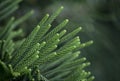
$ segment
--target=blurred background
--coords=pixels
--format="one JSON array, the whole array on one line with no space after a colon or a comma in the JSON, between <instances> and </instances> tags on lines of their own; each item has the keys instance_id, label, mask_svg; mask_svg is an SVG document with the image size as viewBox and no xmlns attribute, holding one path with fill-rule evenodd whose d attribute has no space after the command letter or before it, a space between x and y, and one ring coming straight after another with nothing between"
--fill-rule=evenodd
<instances>
[{"instance_id":1,"label":"blurred background","mask_svg":"<svg viewBox=\"0 0 120 81\"><path fill-rule=\"evenodd\" d=\"M53 26L54 26L62 21L67 18L71 21L69 23L66 27L67 30L70 31L74 29L77 27L81 26L83 29L79 35L81 39L82 42L85 42L89 40L93 40L94 42L94 44L90 46L83 49L82 50L82 56L83 56L87 57L88 61L92 62L91 63L91 66L89 66L88 70L90 70L95 77L95 81L120 81L120 36L120 0L23 0L20 4L19 10L18 10L13 14L18 18L32 9L35 11L34 15L29 19L27 21L20 25L24 30L25 32L29 33L39 22L43 16L47 13L52 13L58 8L62 5L65 7L63 11L59 17L57 18L53 24Z\"/></svg>"}]
</instances>

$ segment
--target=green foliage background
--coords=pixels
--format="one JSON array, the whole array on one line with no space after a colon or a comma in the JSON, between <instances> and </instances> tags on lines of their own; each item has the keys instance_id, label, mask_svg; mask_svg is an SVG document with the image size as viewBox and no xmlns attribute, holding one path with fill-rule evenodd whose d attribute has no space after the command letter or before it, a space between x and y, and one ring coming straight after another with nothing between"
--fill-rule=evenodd
<instances>
[{"instance_id":1,"label":"green foliage background","mask_svg":"<svg viewBox=\"0 0 120 81\"><path fill-rule=\"evenodd\" d=\"M83 54L84 57L85 55L92 64L89 69L90 69L95 76L96 77L95 81L119 81L120 79L119 74L120 76L120 68L119 70L120 64L120 51L119 53L120 45L120 15L120 1L118 0L24 0L24 1L20 3L20 9L16 11L13 15L16 15L18 18L30 10L31 10L31 7L35 12L35 14L26 22L20 25L20 27L23 27L24 31L26 31L28 35L33 28L43 16L46 12L52 13L55 9L61 5L63 5L65 8L63 12L59 17L58 20L57 18L53 24L54 25L55 25L65 18L69 18L71 22L70 23L67 27L69 27L69 31L71 31L75 28L72 27L75 27L82 26L84 30L83 31L83 32L79 34L83 42L87 41L90 39L94 41L94 44L91 46L82 50ZM4 23L7 19L2 22L4 25Z\"/></svg>"},{"instance_id":2,"label":"green foliage background","mask_svg":"<svg viewBox=\"0 0 120 81\"><path fill-rule=\"evenodd\" d=\"M36 11L34 17L32 17L36 19L32 20L34 19L28 21L29 25L32 21L31 27L31 28L29 28L28 32L31 31L32 27L34 27L32 25L36 25L37 21L41 18L44 13L48 12L52 13L51 12L55 10L53 9L61 5L65 6L65 8L63 12L59 17L54 24L59 23L62 19L67 18L69 18L71 22L70 23L68 27L70 27L69 30L70 31L76 27L80 25L82 26L84 30L83 30L82 34L80 34L81 39L84 39L81 41L86 41L90 39L91 39L95 42L94 43L90 48L86 48L82 50L84 52L83 56L84 54L88 59L88 60L92 62L92 64L90 68L89 69L94 73L96 78L95 80L98 81L119 81L120 79L119 74L120 76L120 68L119 70L120 64L120 51L119 53L120 45L120 15L119 17L120 11L120 1L118 0L43 0L45 1L39 0L25 0L24 3L21 3L22 7L20 7L20 8L23 13L23 9L26 8L26 10L29 10L29 7L33 8ZM25 23L21 25L28 25ZM19 13L19 12L20 11L16 12Z\"/></svg>"}]
</instances>

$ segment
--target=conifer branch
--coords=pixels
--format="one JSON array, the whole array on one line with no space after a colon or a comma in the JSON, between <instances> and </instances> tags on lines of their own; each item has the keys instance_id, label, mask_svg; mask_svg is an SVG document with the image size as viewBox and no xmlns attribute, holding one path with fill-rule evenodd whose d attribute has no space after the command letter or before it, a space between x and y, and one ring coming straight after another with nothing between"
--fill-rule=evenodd
<instances>
[{"instance_id":1,"label":"conifer branch","mask_svg":"<svg viewBox=\"0 0 120 81\"><path fill-rule=\"evenodd\" d=\"M66 29L64 29L67 24L70 20L66 19L54 28L51 31L50 27L54 27L51 24L61 12L63 8L63 6L62 6L50 16L47 13L34 29L27 38L23 39L24 40L15 41L12 39L22 34L24 32L20 29L18 30L14 30L19 24L23 22L34 13L33 12L32 10L19 19L15 19L14 17L11 18L5 27L1 29L0 36L0 81L5 81L9 80L13 81L13 79L18 80L19 78L23 81L93 81L94 77L93 76L92 77L90 72L87 72L83 69L90 65L90 62L87 62L86 58L81 58L79 57L80 53L80 49L85 47L88 46L93 43L93 41L89 41L85 43L81 43L79 36L76 36L81 30L83 28L79 27L76 29L69 33L68 34ZM1 9L0 16L0 20L4 19L6 17L15 10L18 6L18 3L22 0L17 0L13 2L13 0L6 0L1 2L0 5L0 11Z\"/></svg>"}]
</instances>

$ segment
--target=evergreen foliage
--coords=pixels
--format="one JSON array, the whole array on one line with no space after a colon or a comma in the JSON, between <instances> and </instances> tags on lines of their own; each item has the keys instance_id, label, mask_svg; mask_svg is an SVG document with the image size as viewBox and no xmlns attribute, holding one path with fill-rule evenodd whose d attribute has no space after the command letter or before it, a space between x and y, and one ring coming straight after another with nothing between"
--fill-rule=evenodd
<instances>
[{"instance_id":1,"label":"evergreen foliage","mask_svg":"<svg viewBox=\"0 0 120 81\"><path fill-rule=\"evenodd\" d=\"M0 3L0 20L4 19L14 12L14 11L18 9L18 3L19 3L23 0L1 0Z\"/></svg>"},{"instance_id":2,"label":"evergreen foliage","mask_svg":"<svg viewBox=\"0 0 120 81\"><path fill-rule=\"evenodd\" d=\"M81 31L81 27L79 27L71 32L69 34L64 28L68 22L70 20L66 19L58 25L51 30L49 29L52 27L52 23L60 13L62 11L63 7L61 7L50 16L48 15L50 14L46 14L41 21L34 29L27 38L20 40L15 40L13 39L23 34L22 29L15 30L16 26L25 21L33 12L33 11L28 12L28 13L16 21L14 17L12 17L4 27L1 27L0 32L0 81L91 81L95 78L91 75L91 73L84 70L84 68L90 65L90 63L86 61L85 57L79 58L80 53L80 49L89 45L93 43L93 41L89 41L85 43L81 43L80 40L79 36L76 35ZM20 0L12 1L14 0L2 0L0 4L1 4L0 8L3 11L1 17L0 15L0 20L4 19L5 18L11 13L8 8L15 10L14 7L18 4ZM6 9L2 9L2 7L5 6L5 5L9 7L4 7ZM9 4L10 2L10 6L8 6Z\"/></svg>"}]
</instances>

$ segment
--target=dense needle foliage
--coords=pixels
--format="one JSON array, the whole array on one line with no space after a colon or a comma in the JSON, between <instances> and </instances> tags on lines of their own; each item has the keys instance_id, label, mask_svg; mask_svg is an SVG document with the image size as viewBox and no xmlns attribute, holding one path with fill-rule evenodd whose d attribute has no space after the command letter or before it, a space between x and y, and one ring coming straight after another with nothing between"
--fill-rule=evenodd
<instances>
[{"instance_id":1,"label":"dense needle foliage","mask_svg":"<svg viewBox=\"0 0 120 81\"><path fill-rule=\"evenodd\" d=\"M0 81L91 81L95 78L94 77L90 75L92 74L83 69L91 64L90 63L86 61L86 57L80 57L80 49L85 47L88 46L93 43L93 41L89 41L85 43L81 43L80 40L79 36L76 34L80 32L82 28L80 26L69 33L68 34L66 29L64 29L69 20L67 19L66 19L51 30L52 25L51 25L55 18L59 15L63 8L64 7L61 7L56 11L50 16L47 13L42 19L29 35L29 36L23 39L19 39L15 40L14 39L22 35L23 33L22 29L16 29L16 28L20 23L24 22L27 18L33 14L33 11L28 12L28 13L19 19L16 19L12 16L6 24L7 25L0 25L0 76ZM2 21L14 11L17 7L20 0L12 1L14 0L2 0L0 3L0 10L1 8L0 17L0 21Z\"/></svg>"}]
</instances>

